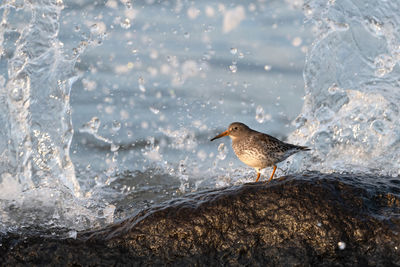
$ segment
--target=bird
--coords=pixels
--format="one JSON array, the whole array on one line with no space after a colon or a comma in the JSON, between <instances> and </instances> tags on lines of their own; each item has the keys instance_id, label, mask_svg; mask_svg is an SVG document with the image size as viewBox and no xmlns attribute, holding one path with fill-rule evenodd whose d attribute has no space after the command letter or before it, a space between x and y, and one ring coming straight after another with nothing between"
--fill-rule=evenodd
<instances>
[{"instance_id":1,"label":"bird","mask_svg":"<svg viewBox=\"0 0 400 267\"><path fill-rule=\"evenodd\" d=\"M265 168L270 166L274 167L272 173L267 183L272 180L277 168L276 164L284 160L295 153L302 151L309 151L310 149L305 146L299 146L283 142L276 138L267 134L259 132L250 128L246 125L240 122L234 122L229 125L227 130L209 140L211 141L228 135L232 140L232 147L236 155L243 163L256 169L257 173L257 177L256 182L258 182L261 175L260 171Z\"/></svg>"}]
</instances>

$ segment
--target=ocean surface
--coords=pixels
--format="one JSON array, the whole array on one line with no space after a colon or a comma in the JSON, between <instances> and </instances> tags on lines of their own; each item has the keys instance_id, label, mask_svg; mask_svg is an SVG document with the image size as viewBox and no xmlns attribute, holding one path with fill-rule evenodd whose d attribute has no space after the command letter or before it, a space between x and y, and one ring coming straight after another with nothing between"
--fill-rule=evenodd
<instances>
[{"instance_id":1,"label":"ocean surface","mask_svg":"<svg viewBox=\"0 0 400 267\"><path fill-rule=\"evenodd\" d=\"M5 1L0 4L0 124L0 231L5 232L44 227L48 229L68 228L72 237L80 230L102 226L132 215L144 208L195 191L254 181L256 172L237 160L231 148L229 137L210 142L210 138L223 131L231 122L240 121L255 129L294 143L312 148L311 153L294 156L278 166L277 176L292 172L315 170L323 172L361 172L399 176L400 158L399 88L400 32L400 4L382 0L377 10L375 1L270 0L248 1L139 1L39 0L35 1ZM264 169L265 178L272 169Z\"/></svg>"}]
</instances>

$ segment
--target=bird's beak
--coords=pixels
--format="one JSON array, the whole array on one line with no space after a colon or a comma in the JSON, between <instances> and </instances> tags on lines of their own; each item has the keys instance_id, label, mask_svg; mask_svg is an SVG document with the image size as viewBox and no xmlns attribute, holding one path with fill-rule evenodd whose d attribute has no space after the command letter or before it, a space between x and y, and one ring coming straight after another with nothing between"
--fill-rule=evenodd
<instances>
[{"instance_id":1,"label":"bird's beak","mask_svg":"<svg viewBox=\"0 0 400 267\"><path fill-rule=\"evenodd\" d=\"M219 138L226 136L230 134L229 130L226 131L216 136L209 141L212 141Z\"/></svg>"}]
</instances>

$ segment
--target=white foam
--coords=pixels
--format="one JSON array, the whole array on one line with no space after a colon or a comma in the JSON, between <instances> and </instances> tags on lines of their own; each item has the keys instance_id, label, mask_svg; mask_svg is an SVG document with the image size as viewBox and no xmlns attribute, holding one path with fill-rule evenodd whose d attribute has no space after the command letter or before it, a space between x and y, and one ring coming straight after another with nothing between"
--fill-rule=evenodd
<instances>
[{"instance_id":1,"label":"white foam","mask_svg":"<svg viewBox=\"0 0 400 267\"><path fill-rule=\"evenodd\" d=\"M364 1L357 4L357 13L352 13L353 6L347 3L331 2L322 6L316 1L310 1L305 11L316 27L317 38L307 57L304 73L306 95L302 113L296 120L297 129L288 139L293 143L307 145L312 149L299 164L294 162L291 167L293 171L314 170L326 172L365 172L398 176L400 167L400 125L399 121L400 97L397 81L400 74L399 68L394 68L398 63L397 55L400 42L400 28L397 22L399 15L390 3L382 3L379 10L368 8L368 5L374 5L374 1ZM379 18L385 18L378 22Z\"/></svg>"}]
</instances>

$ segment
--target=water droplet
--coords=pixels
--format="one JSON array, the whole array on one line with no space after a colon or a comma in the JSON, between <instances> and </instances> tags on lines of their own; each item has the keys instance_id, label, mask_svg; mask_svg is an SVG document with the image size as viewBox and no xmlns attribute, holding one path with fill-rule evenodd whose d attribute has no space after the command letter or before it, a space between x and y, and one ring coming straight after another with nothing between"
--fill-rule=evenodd
<instances>
[{"instance_id":1,"label":"water droplet","mask_svg":"<svg viewBox=\"0 0 400 267\"><path fill-rule=\"evenodd\" d=\"M222 143L218 146L218 150L219 154L217 156L218 159L223 160L226 158L227 153L227 149L224 143Z\"/></svg>"},{"instance_id":2,"label":"water droplet","mask_svg":"<svg viewBox=\"0 0 400 267\"><path fill-rule=\"evenodd\" d=\"M178 166L178 171L182 174L186 172L185 163L186 165L186 160L180 160L179 167Z\"/></svg>"},{"instance_id":3,"label":"water droplet","mask_svg":"<svg viewBox=\"0 0 400 267\"><path fill-rule=\"evenodd\" d=\"M119 150L120 146L113 143L111 143L110 150L111 152L115 152Z\"/></svg>"},{"instance_id":4,"label":"water droplet","mask_svg":"<svg viewBox=\"0 0 400 267\"><path fill-rule=\"evenodd\" d=\"M346 243L342 241L339 241L338 244L338 246L340 250L344 250L346 247Z\"/></svg>"},{"instance_id":5,"label":"water droplet","mask_svg":"<svg viewBox=\"0 0 400 267\"><path fill-rule=\"evenodd\" d=\"M160 111L159 109L153 107L149 107L149 108L152 113L157 115Z\"/></svg>"},{"instance_id":6,"label":"water droplet","mask_svg":"<svg viewBox=\"0 0 400 267\"><path fill-rule=\"evenodd\" d=\"M127 0L125 3L125 5L127 9L131 9L132 7L132 2L129 0Z\"/></svg>"},{"instance_id":7,"label":"water droplet","mask_svg":"<svg viewBox=\"0 0 400 267\"><path fill-rule=\"evenodd\" d=\"M328 92L331 94L334 94L341 91L340 87L338 87L338 85L334 83L333 85L328 88Z\"/></svg>"},{"instance_id":8,"label":"water droplet","mask_svg":"<svg viewBox=\"0 0 400 267\"><path fill-rule=\"evenodd\" d=\"M238 51L238 49L236 48L231 48L230 50L231 54L236 55Z\"/></svg>"},{"instance_id":9,"label":"water droplet","mask_svg":"<svg viewBox=\"0 0 400 267\"><path fill-rule=\"evenodd\" d=\"M187 11L187 14L189 18L193 20L197 18L199 15L200 14L200 10L194 7L189 7Z\"/></svg>"},{"instance_id":10,"label":"water droplet","mask_svg":"<svg viewBox=\"0 0 400 267\"><path fill-rule=\"evenodd\" d=\"M144 85L145 82L143 77L139 77L138 81L139 85L139 87L140 91L145 92L146 90L145 86Z\"/></svg>"},{"instance_id":11,"label":"water droplet","mask_svg":"<svg viewBox=\"0 0 400 267\"><path fill-rule=\"evenodd\" d=\"M92 24L90 27L90 31L93 33L97 33L99 30L99 26L96 24Z\"/></svg>"},{"instance_id":12,"label":"water droplet","mask_svg":"<svg viewBox=\"0 0 400 267\"><path fill-rule=\"evenodd\" d=\"M264 68L265 71L270 71L271 70L271 66L269 65L265 65Z\"/></svg>"},{"instance_id":13,"label":"water droplet","mask_svg":"<svg viewBox=\"0 0 400 267\"><path fill-rule=\"evenodd\" d=\"M302 39L299 37L295 37L292 41L292 45L296 47L300 46L302 43Z\"/></svg>"},{"instance_id":14,"label":"water droplet","mask_svg":"<svg viewBox=\"0 0 400 267\"><path fill-rule=\"evenodd\" d=\"M256 114L255 118L257 122L262 123L263 123L265 119L264 110L262 106L258 105L256 108Z\"/></svg>"},{"instance_id":15,"label":"water droplet","mask_svg":"<svg viewBox=\"0 0 400 267\"><path fill-rule=\"evenodd\" d=\"M141 122L141 126L143 129L147 129L149 126L148 122L147 121L143 121Z\"/></svg>"},{"instance_id":16,"label":"water droplet","mask_svg":"<svg viewBox=\"0 0 400 267\"><path fill-rule=\"evenodd\" d=\"M77 235L77 231L76 230L72 230L68 232L68 237L74 239L76 239Z\"/></svg>"},{"instance_id":17,"label":"water droplet","mask_svg":"<svg viewBox=\"0 0 400 267\"><path fill-rule=\"evenodd\" d=\"M129 29L131 26L130 20L127 18L125 18L125 19L121 21L120 26L124 29Z\"/></svg>"},{"instance_id":18,"label":"water droplet","mask_svg":"<svg viewBox=\"0 0 400 267\"><path fill-rule=\"evenodd\" d=\"M236 73L237 71L237 66L235 65L230 65L229 68L232 73Z\"/></svg>"},{"instance_id":19,"label":"water droplet","mask_svg":"<svg viewBox=\"0 0 400 267\"><path fill-rule=\"evenodd\" d=\"M121 127L121 123L118 121L114 120L112 124L112 130L113 132L117 132L119 131Z\"/></svg>"},{"instance_id":20,"label":"water droplet","mask_svg":"<svg viewBox=\"0 0 400 267\"><path fill-rule=\"evenodd\" d=\"M184 36L187 40L188 39L190 38L190 33L186 32L185 31Z\"/></svg>"}]
</instances>

